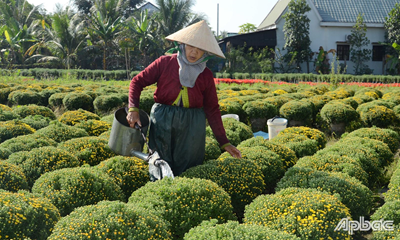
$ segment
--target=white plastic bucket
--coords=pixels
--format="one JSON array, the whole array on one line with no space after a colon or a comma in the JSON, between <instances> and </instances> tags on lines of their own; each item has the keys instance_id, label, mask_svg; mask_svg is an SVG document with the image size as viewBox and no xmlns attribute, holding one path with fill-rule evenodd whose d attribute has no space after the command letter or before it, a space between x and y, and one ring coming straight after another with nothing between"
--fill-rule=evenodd
<instances>
[{"instance_id":1,"label":"white plastic bucket","mask_svg":"<svg viewBox=\"0 0 400 240\"><path fill-rule=\"evenodd\" d=\"M269 139L270 140L276 136L278 135L278 133L286 128L288 121L287 119L283 118L273 118L267 120L268 129Z\"/></svg>"},{"instance_id":2,"label":"white plastic bucket","mask_svg":"<svg viewBox=\"0 0 400 240\"><path fill-rule=\"evenodd\" d=\"M236 114L227 114L220 116L223 118L221 119L228 118L232 118L238 121L239 121L239 116Z\"/></svg>"}]
</instances>

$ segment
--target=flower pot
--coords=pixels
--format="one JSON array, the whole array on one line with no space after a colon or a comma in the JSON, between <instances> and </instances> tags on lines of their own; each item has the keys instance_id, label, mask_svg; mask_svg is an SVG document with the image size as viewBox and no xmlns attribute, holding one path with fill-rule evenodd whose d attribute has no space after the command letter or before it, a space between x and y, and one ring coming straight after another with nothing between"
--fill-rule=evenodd
<instances>
[{"instance_id":1,"label":"flower pot","mask_svg":"<svg viewBox=\"0 0 400 240\"><path fill-rule=\"evenodd\" d=\"M346 123L342 122L340 123L331 123L330 126L332 132L335 133L336 136L340 137L345 131Z\"/></svg>"},{"instance_id":2,"label":"flower pot","mask_svg":"<svg viewBox=\"0 0 400 240\"><path fill-rule=\"evenodd\" d=\"M251 127L253 132L263 131L265 127L267 118L251 118L250 121Z\"/></svg>"}]
</instances>

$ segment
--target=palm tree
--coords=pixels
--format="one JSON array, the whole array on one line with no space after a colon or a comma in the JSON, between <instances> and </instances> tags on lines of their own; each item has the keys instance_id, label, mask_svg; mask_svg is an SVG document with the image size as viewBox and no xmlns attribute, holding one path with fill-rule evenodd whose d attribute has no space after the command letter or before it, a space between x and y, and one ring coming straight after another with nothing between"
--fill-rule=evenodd
<instances>
[{"instance_id":1,"label":"palm tree","mask_svg":"<svg viewBox=\"0 0 400 240\"><path fill-rule=\"evenodd\" d=\"M118 49L117 41L116 41L119 34L122 29L122 25L121 16L118 16L118 11L114 9L106 10L114 7L119 10L118 4L116 7L115 4L120 1L112 0L107 1L103 0L99 0L95 2L95 5L92 9L92 13L89 17L89 23L88 33L90 37L92 43L103 50L103 69L106 70L107 66L107 53L113 52L113 49Z\"/></svg>"},{"instance_id":2,"label":"palm tree","mask_svg":"<svg viewBox=\"0 0 400 240\"><path fill-rule=\"evenodd\" d=\"M154 21L154 20L148 17L148 10L141 12L139 17L137 18L134 17L129 19L126 23L126 28L128 32L133 32L135 35L135 41L137 48L141 53L141 65L146 66L150 63L151 59L151 55L160 55L162 51L160 47L160 39L156 36L155 31L158 27Z\"/></svg>"},{"instance_id":3,"label":"palm tree","mask_svg":"<svg viewBox=\"0 0 400 240\"><path fill-rule=\"evenodd\" d=\"M13 1L0 1L0 23L3 25L0 29L0 35L4 35L4 37L1 41L2 45L1 53L2 51L6 57L11 65L15 63L22 64L24 61L23 53L28 49L31 43L30 42L34 41L28 27L35 19L41 16L38 11L39 6L33 6L29 4L26 0L17 0Z\"/></svg>"},{"instance_id":4,"label":"palm tree","mask_svg":"<svg viewBox=\"0 0 400 240\"><path fill-rule=\"evenodd\" d=\"M156 14L157 21L161 24L159 26L160 35L164 37L169 35L187 26L202 20L205 18L204 15L193 13L191 9L195 2L192 0L157 0L156 3L158 6L159 10Z\"/></svg>"},{"instance_id":5,"label":"palm tree","mask_svg":"<svg viewBox=\"0 0 400 240\"><path fill-rule=\"evenodd\" d=\"M59 9L51 18L52 20L51 29L42 20L41 25L41 30L37 30L36 35L41 37L40 41L37 41L26 53L31 56L34 52L38 53L30 57L30 60L36 59L38 62L51 61L60 62L65 68L70 69L76 60L78 51L82 48L86 38L84 34L84 22L78 13L77 15L70 7L66 7L65 10ZM37 52L37 50L41 48L45 48L50 51L51 55L44 55Z\"/></svg>"}]
</instances>

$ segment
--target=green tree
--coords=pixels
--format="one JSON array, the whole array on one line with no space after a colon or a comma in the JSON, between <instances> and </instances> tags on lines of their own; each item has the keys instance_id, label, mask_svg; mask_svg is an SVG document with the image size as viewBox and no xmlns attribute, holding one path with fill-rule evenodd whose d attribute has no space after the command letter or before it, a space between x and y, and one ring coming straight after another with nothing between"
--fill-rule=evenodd
<instances>
[{"instance_id":1,"label":"green tree","mask_svg":"<svg viewBox=\"0 0 400 240\"><path fill-rule=\"evenodd\" d=\"M60 9L51 16L52 21L51 28L43 23L41 24L42 30L36 33L41 39L28 50L27 54L32 56L28 60L35 60L38 62L59 62L64 68L69 69L77 62L77 54L85 42L84 22L80 15L76 14L69 6L64 9ZM50 51L50 55L42 54L36 51L40 48L45 48Z\"/></svg>"},{"instance_id":2,"label":"green tree","mask_svg":"<svg viewBox=\"0 0 400 240\"><path fill-rule=\"evenodd\" d=\"M400 74L400 51L396 50L400 44L400 4L396 3L395 7L389 12L388 17L385 17L385 21L384 25L386 32L387 39L389 47L387 49L388 57L387 61L389 66L389 72L395 74Z\"/></svg>"},{"instance_id":3,"label":"green tree","mask_svg":"<svg viewBox=\"0 0 400 240\"><path fill-rule=\"evenodd\" d=\"M116 0L109 0L108 4L104 4L100 0L96 0L95 5L89 18L89 26L88 31L90 38L90 43L97 47L101 49L103 54L102 60L103 66L103 70L107 70L107 55L112 55L112 52L118 49L118 43L117 38L121 31L123 26L121 20L122 16L118 16L118 10L110 9L110 11L106 10L109 8L114 8Z\"/></svg>"},{"instance_id":4,"label":"green tree","mask_svg":"<svg viewBox=\"0 0 400 240\"><path fill-rule=\"evenodd\" d=\"M239 26L240 29L238 33L240 34L253 32L254 31L257 29L255 25L250 23L246 23Z\"/></svg>"},{"instance_id":5,"label":"green tree","mask_svg":"<svg viewBox=\"0 0 400 240\"><path fill-rule=\"evenodd\" d=\"M200 21L204 19L204 15L194 13L191 9L194 5L195 1L193 0L157 0L156 4L160 10L155 14L157 20L159 24L159 34L162 38L167 36L183 28L192 24Z\"/></svg>"},{"instance_id":6,"label":"green tree","mask_svg":"<svg viewBox=\"0 0 400 240\"><path fill-rule=\"evenodd\" d=\"M372 70L363 62L367 62L371 60L371 56L372 50L364 47L369 46L370 40L366 36L367 30L366 23L365 25L363 17L360 13L357 17L356 23L351 31L351 35L349 36L350 50L350 59L354 64L354 73L357 75L367 74L371 74L373 70Z\"/></svg>"},{"instance_id":7,"label":"green tree","mask_svg":"<svg viewBox=\"0 0 400 240\"><path fill-rule=\"evenodd\" d=\"M0 22L2 25L0 28L0 35L4 36L1 42L1 47L3 55L3 59L6 59L9 64L22 64L24 61L24 52L30 47L33 37L28 28L33 21L41 16L37 9L40 7L31 5L25 0L11 0L9 1L0 1Z\"/></svg>"},{"instance_id":8,"label":"green tree","mask_svg":"<svg viewBox=\"0 0 400 240\"><path fill-rule=\"evenodd\" d=\"M283 30L285 37L285 41L284 49L286 49L288 53L292 53L291 55L295 57L295 61L297 66L298 73L301 69L300 63L307 62L307 72L309 72L309 64L310 57L312 52L310 48L311 42L309 35L309 27L310 19L306 15L311 9L307 4L306 0L291 0L288 5L288 11L282 16L285 20Z\"/></svg>"},{"instance_id":9,"label":"green tree","mask_svg":"<svg viewBox=\"0 0 400 240\"><path fill-rule=\"evenodd\" d=\"M126 23L126 30L129 30L126 34L129 38L130 33L134 33L135 42L137 47L141 54L141 60L140 64L143 66L149 65L150 61L154 60L154 56L158 56L162 54L162 50L160 47L160 41L157 37L155 33L158 26L153 19L149 18L147 10L141 12L139 17L137 18L134 17L129 19Z\"/></svg>"}]
</instances>

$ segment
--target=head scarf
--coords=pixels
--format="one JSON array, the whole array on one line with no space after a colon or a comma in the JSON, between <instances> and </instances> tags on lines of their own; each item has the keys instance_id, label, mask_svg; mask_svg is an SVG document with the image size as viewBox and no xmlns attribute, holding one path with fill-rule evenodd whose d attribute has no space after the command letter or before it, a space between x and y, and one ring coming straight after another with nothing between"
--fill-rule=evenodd
<instances>
[{"instance_id":1,"label":"head scarf","mask_svg":"<svg viewBox=\"0 0 400 240\"><path fill-rule=\"evenodd\" d=\"M179 49L177 56L178 63L180 67L179 70L179 77L181 85L192 88L193 87L194 87L196 81L199 74L203 72L206 67L206 65L208 53L206 51L200 59L193 63L189 62L186 57L185 48L185 44L180 44Z\"/></svg>"}]
</instances>

